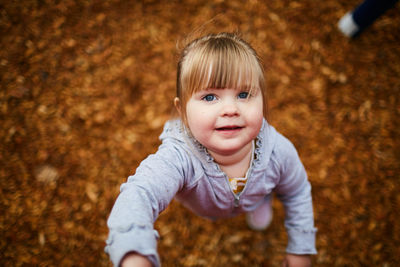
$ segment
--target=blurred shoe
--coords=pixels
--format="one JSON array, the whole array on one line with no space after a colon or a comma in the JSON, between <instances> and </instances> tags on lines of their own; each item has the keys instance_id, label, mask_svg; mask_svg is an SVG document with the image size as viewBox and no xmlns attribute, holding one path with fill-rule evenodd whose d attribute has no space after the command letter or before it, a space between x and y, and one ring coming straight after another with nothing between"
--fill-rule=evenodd
<instances>
[{"instance_id":1,"label":"blurred shoe","mask_svg":"<svg viewBox=\"0 0 400 267\"><path fill-rule=\"evenodd\" d=\"M382 1L374 0L365 0L353 10L345 14L338 22L338 26L341 32L345 35L352 38L357 36L366 28L389 9L393 8L399 0L386 0Z\"/></svg>"},{"instance_id":2,"label":"blurred shoe","mask_svg":"<svg viewBox=\"0 0 400 267\"><path fill-rule=\"evenodd\" d=\"M343 34L348 37L352 37L356 35L359 31L360 30L359 27L354 20L351 12L348 12L340 19L338 23L338 27Z\"/></svg>"},{"instance_id":3,"label":"blurred shoe","mask_svg":"<svg viewBox=\"0 0 400 267\"><path fill-rule=\"evenodd\" d=\"M273 216L273 212L271 204L271 197L266 197L263 201L255 210L247 213L246 216L248 226L253 230L260 231L265 230L270 224L272 220Z\"/></svg>"}]
</instances>

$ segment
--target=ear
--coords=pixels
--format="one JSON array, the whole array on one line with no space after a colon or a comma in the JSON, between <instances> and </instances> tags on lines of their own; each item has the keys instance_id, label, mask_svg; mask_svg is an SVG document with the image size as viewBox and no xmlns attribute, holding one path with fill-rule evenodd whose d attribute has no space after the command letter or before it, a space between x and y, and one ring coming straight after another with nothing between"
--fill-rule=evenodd
<instances>
[{"instance_id":1,"label":"ear","mask_svg":"<svg viewBox=\"0 0 400 267\"><path fill-rule=\"evenodd\" d=\"M175 97L174 100L174 105L177 110L179 114L180 116L181 114L181 106L180 99L177 97Z\"/></svg>"}]
</instances>

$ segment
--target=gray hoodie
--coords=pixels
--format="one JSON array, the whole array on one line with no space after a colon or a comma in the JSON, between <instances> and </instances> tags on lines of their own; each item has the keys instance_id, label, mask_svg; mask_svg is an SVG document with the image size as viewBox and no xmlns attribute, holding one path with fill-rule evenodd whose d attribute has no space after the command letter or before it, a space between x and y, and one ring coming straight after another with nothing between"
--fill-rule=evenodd
<instances>
[{"instance_id":1,"label":"gray hoodie","mask_svg":"<svg viewBox=\"0 0 400 267\"><path fill-rule=\"evenodd\" d=\"M311 191L311 186L307 179L307 175L295 148L290 141L279 133L265 121L256 140L256 145L254 159L248 173L248 179L244 189L238 194L234 194L230 187L228 179L203 146L190 136L183 127L180 120L167 121L160 137L162 143L156 153L149 156L143 160L133 176L128 177L127 182L121 185L120 193L108 219L108 226L110 231L105 250L109 255L114 265L118 266L123 256L128 252L133 251L147 256L154 266L160 265L157 249L158 233L154 230L153 225L158 216L168 205L174 197L186 207L198 215L209 218L226 218L254 210L263 199L274 192L282 202L285 208L285 225L288 236L288 244L286 252L296 254L316 254L315 243L315 235Z\"/></svg>"}]
</instances>

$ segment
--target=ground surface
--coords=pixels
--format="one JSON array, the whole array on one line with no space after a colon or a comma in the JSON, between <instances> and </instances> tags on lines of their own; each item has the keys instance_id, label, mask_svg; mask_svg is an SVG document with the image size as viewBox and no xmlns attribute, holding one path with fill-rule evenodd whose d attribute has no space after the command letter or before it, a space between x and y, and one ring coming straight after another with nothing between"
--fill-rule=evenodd
<instances>
[{"instance_id":1,"label":"ground surface","mask_svg":"<svg viewBox=\"0 0 400 267\"><path fill-rule=\"evenodd\" d=\"M2 266L110 266L109 260L103 249L107 234L106 219L117 196L120 185L146 155L155 151L159 143L157 138L170 114L174 89L177 48L185 38L199 32L240 30L259 52L265 66L270 100L271 123L295 144L307 170L313 187L316 224L319 230L317 240L319 254L313 258L315 266L396 266L400 260L399 187L400 125L400 25L399 6L389 11L356 40L350 41L338 32L336 25L339 18L359 2L354 0L300 1L121 1L3 1L0 5L0 80L0 208L0 262ZM283 225L283 211L279 202L274 202L275 219L270 229L260 233L248 230L243 217L213 223L197 217L173 202L155 224L161 235L159 250L164 266L278 266L284 255L286 237Z\"/></svg>"}]
</instances>

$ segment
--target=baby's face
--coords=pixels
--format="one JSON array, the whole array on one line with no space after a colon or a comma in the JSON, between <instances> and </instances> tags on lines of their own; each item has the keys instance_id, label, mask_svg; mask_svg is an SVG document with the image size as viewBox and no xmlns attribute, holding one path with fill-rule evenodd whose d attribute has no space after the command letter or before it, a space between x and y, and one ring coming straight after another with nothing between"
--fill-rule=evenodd
<instances>
[{"instance_id":1,"label":"baby's face","mask_svg":"<svg viewBox=\"0 0 400 267\"><path fill-rule=\"evenodd\" d=\"M232 155L239 151L257 137L262 125L263 117L263 99L261 91L259 89L252 95L245 91L234 89L206 89L193 94L187 103L186 107L187 123L192 134L202 145L206 147L211 154L217 154L227 156Z\"/></svg>"}]
</instances>

